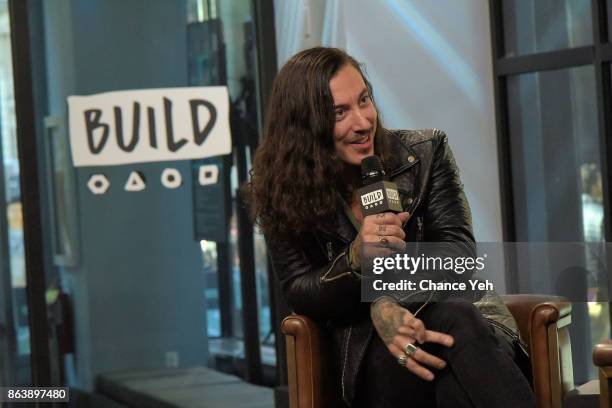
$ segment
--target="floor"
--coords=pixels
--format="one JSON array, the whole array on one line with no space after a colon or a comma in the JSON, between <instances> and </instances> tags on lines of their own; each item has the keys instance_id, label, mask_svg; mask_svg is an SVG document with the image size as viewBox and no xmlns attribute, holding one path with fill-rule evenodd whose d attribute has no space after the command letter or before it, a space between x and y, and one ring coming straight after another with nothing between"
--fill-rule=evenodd
<instances>
[{"instance_id":1,"label":"floor","mask_svg":"<svg viewBox=\"0 0 612 408\"><path fill-rule=\"evenodd\" d=\"M203 367L188 368L149 370L118 372L100 375L97 384L97 391L113 400L131 407L164 408L178 407L191 408L224 408L228 407L243 408L274 408L273 389L254 385L245 382L238 377L222 373Z\"/></svg>"}]
</instances>

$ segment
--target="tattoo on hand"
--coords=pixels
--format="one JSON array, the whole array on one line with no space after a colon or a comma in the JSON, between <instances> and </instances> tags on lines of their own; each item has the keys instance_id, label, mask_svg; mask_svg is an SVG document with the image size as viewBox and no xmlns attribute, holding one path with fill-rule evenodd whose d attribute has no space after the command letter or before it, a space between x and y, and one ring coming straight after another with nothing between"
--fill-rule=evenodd
<instances>
[{"instance_id":1,"label":"tattoo on hand","mask_svg":"<svg viewBox=\"0 0 612 408\"><path fill-rule=\"evenodd\" d=\"M404 317L408 312L394 301L395 300L381 300L372 304L371 307L371 319L379 335L385 344L387 345L392 342L393 338L398 332L399 328L403 325Z\"/></svg>"}]
</instances>

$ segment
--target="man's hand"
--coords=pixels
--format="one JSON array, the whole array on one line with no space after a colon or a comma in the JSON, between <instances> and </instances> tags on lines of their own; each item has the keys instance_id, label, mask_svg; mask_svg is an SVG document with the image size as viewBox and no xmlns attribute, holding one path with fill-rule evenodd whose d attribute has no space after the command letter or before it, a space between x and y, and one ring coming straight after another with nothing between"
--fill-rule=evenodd
<instances>
[{"instance_id":1,"label":"man's hand","mask_svg":"<svg viewBox=\"0 0 612 408\"><path fill-rule=\"evenodd\" d=\"M409 218L409 212L404 212L396 214L391 212L385 212L364 217L361 228L356 238L353 242L351 248L352 251L351 256L352 261L350 266L355 270L359 270L361 266L360 255L362 243L402 244L406 236L403 230L403 225Z\"/></svg>"},{"instance_id":2,"label":"man's hand","mask_svg":"<svg viewBox=\"0 0 612 408\"><path fill-rule=\"evenodd\" d=\"M358 237L364 243L370 243L385 242L401 244L405 238L405 234L403 230L403 224L409 217L409 212L404 212L396 214L391 212L385 212L364 217L363 222Z\"/></svg>"},{"instance_id":3,"label":"man's hand","mask_svg":"<svg viewBox=\"0 0 612 408\"><path fill-rule=\"evenodd\" d=\"M410 344L431 342L440 344L450 348L454 342L453 336L426 329L422 321L414 316L411 312L400 306L393 298L384 298L375 302L371 306L371 319L379 335L393 356L398 358L405 355L406 346ZM421 378L430 381L434 379L434 374L424 366L442 369L447 364L441 359L418 348L415 353L407 357L406 368Z\"/></svg>"}]
</instances>

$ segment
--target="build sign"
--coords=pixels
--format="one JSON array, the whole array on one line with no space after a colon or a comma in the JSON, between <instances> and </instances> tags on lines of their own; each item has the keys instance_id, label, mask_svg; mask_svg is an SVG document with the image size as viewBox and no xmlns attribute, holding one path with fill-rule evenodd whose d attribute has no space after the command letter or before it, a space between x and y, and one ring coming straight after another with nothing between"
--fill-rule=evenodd
<instances>
[{"instance_id":1,"label":"build sign","mask_svg":"<svg viewBox=\"0 0 612 408\"><path fill-rule=\"evenodd\" d=\"M229 154L232 148L229 121L229 100L227 87L189 87L107 92L88 96L68 96L70 141L74 166L100 166L176 160L197 159Z\"/></svg>"}]
</instances>

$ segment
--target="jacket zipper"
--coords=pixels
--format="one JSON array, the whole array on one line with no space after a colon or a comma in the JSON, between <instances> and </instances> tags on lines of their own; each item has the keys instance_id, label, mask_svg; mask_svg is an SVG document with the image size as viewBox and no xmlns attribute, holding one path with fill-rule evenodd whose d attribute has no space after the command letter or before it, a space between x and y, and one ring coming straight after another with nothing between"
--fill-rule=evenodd
<instances>
[{"instance_id":1,"label":"jacket zipper","mask_svg":"<svg viewBox=\"0 0 612 408\"><path fill-rule=\"evenodd\" d=\"M413 203L407 211L408 211L410 215L414 214L415 211L418 206L419 206L420 202L420 196L417 196Z\"/></svg>"},{"instance_id":2,"label":"jacket zipper","mask_svg":"<svg viewBox=\"0 0 612 408\"><path fill-rule=\"evenodd\" d=\"M416 221L417 221L417 238L416 236L417 241L422 241L423 239L423 218L419 216Z\"/></svg>"},{"instance_id":3,"label":"jacket zipper","mask_svg":"<svg viewBox=\"0 0 612 408\"><path fill-rule=\"evenodd\" d=\"M501 330L508 335L514 340L518 342L520 346L527 355L529 355L529 353L527 353L526 349L522 341L518 335L513 331L501 323L486 316L486 320L491 324L492 324Z\"/></svg>"},{"instance_id":4,"label":"jacket zipper","mask_svg":"<svg viewBox=\"0 0 612 408\"><path fill-rule=\"evenodd\" d=\"M341 257L345 256L347 252L343 252L337 256L333 261L331 265L327 271L320 277L320 282L324 283L325 282L330 282L345 276L348 275L352 275L353 273L352 271L348 272L344 272L330 278L327 277L331 272L335 265Z\"/></svg>"},{"instance_id":5,"label":"jacket zipper","mask_svg":"<svg viewBox=\"0 0 612 408\"><path fill-rule=\"evenodd\" d=\"M350 404L347 398L345 388L345 373L348 356L348 346L350 339L352 328L352 326L350 326L348 332L345 343L344 352L344 359L341 378L342 396L343 400L350 406Z\"/></svg>"}]
</instances>

